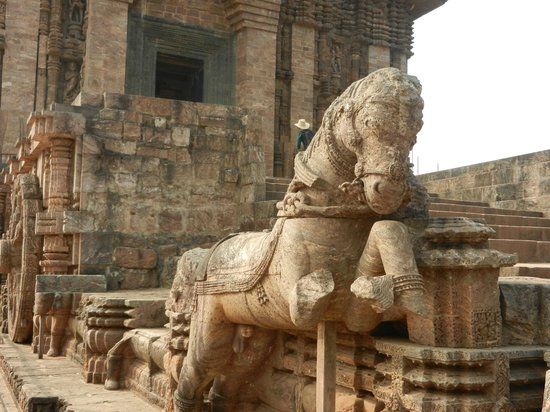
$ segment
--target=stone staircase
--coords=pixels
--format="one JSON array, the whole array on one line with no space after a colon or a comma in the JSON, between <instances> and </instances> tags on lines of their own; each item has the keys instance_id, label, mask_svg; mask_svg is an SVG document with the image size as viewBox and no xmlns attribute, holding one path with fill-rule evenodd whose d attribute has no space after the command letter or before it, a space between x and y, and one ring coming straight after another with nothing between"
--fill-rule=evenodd
<instances>
[{"instance_id":1,"label":"stone staircase","mask_svg":"<svg viewBox=\"0 0 550 412\"><path fill-rule=\"evenodd\" d=\"M486 223L494 229L496 233L489 241L491 247L508 253L517 253L520 262L513 267L502 269L502 276L530 276L550 279L550 218L545 218L542 212L505 209L491 207L488 203L481 202L444 199L432 194L429 211L431 217L454 217L458 216L476 219L484 219ZM266 182L266 204L270 201L274 203L283 198L290 179L271 177L267 177Z\"/></svg>"}]
</instances>

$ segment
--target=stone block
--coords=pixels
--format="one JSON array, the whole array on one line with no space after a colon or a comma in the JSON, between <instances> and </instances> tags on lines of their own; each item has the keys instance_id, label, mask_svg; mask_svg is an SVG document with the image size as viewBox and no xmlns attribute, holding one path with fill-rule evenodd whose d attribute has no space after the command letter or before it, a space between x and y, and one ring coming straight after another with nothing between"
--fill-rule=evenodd
<instances>
[{"instance_id":1,"label":"stone block","mask_svg":"<svg viewBox=\"0 0 550 412\"><path fill-rule=\"evenodd\" d=\"M63 225L62 229L64 234L74 234L92 232L98 229L95 224L94 216L92 214L85 211L63 211Z\"/></svg>"},{"instance_id":2,"label":"stone block","mask_svg":"<svg viewBox=\"0 0 550 412\"><path fill-rule=\"evenodd\" d=\"M104 275L38 275L36 278L36 282L35 291L38 293L48 293L65 292L67 293L102 292L107 290L106 279Z\"/></svg>"},{"instance_id":3,"label":"stone block","mask_svg":"<svg viewBox=\"0 0 550 412\"><path fill-rule=\"evenodd\" d=\"M100 109L99 116L101 120L120 120L121 116L121 112L118 110L109 108L105 108L101 110Z\"/></svg>"},{"instance_id":4,"label":"stone block","mask_svg":"<svg viewBox=\"0 0 550 412\"><path fill-rule=\"evenodd\" d=\"M521 197L521 193L519 193L519 189L518 185L514 184L504 184L496 187L496 201L511 200L518 199L516 198Z\"/></svg>"},{"instance_id":5,"label":"stone block","mask_svg":"<svg viewBox=\"0 0 550 412\"><path fill-rule=\"evenodd\" d=\"M92 124L91 129L92 133L102 137L113 138L118 138L122 137L123 129L123 122L116 120L103 120L101 121L97 121Z\"/></svg>"},{"instance_id":6,"label":"stone block","mask_svg":"<svg viewBox=\"0 0 550 412\"><path fill-rule=\"evenodd\" d=\"M503 340L510 345L550 345L550 279L523 277L500 277L499 282L503 324Z\"/></svg>"},{"instance_id":7,"label":"stone block","mask_svg":"<svg viewBox=\"0 0 550 412\"><path fill-rule=\"evenodd\" d=\"M229 183L237 183L239 179L240 172L238 168L228 168L224 169L224 182Z\"/></svg>"},{"instance_id":8,"label":"stone block","mask_svg":"<svg viewBox=\"0 0 550 412\"><path fill-rule=\"evenodd\" d=\"M137 148L136 142L132 141L117 140L113 139L109 139L105 141L105 150L126 155L136 155L136 146Z\"/></svg>"},{"instance_id":9,"label":"stone block","mask_svg":"<svg viewBox=\"0 0 550 412\"><path fill-rule=\"evenodd\" d=\"M159 229L163 232L172 233L181 231L183 229L182 220L182 216L181 212L165 210L159 213Z\"/></svg>"},{"instance_id":10,"label":"stone block","mask_svg":"<svg viewBox=\"0 0 550 412\"><path fill-rule=\"evenodd\" d=\"M171 137L172 141L172 144L179 147L187 147L190 145L191 137L191 130L187 127L172 127L172 133Z\"/></svg>"},{"instance_id":11,"label":"stone block","mask_svg":"<svg viewBox=\"0 0 550 412\"><path fill-rule=\"evenodd\" d=\"M129 99L132 97L127 95L116 93L104 93L104 107L106 108L120 110L126 110L129 105Z\"/></svg>"},{"instance_id":12,"label":"stone block","mask_svg":"<svg viewBox=\"0 0 550 412\"><path fill-rule=\"evenodd\" d=\"M141 138L141 127L140 125L135 123L125 122L123 128L123 135L124 139L131 140L139 141Z\"/></svg>"},{"instance_id":13,"label":"stone block","mask_svg":"<svg viewBox=\"0 0 550 412\"><path fill-rule=\"evenodd\" d=\"M152 249L127 247L116 247L113 254L113 262L116 266L133 269L152 269L156 267L157 263L157 253Z\"/></svg>"},{"instance_id":14,"label":"stone block","mask_svg":"<svg viewBox=\"0 0 550 412\"><path fill-rule=\"evenodd\" d=\"M159 286L158 275L154 272L150 270L142 269L131 269L127 268L120 271L119 276L119 285L120 289L135 289L154 288Z\"/></svg>"}]
</instances>

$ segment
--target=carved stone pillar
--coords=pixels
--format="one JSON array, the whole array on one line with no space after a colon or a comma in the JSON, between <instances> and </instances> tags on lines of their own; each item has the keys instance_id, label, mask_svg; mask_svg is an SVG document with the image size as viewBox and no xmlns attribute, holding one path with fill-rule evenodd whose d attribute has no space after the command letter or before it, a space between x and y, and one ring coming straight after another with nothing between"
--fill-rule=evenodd
<instances>
[{"instance_id":1,"label":"carved stone pillar","mask_svg":"<svg viewBox=\"0 0 550 412\"><path fill-rule=\"evenodd\" d=\"M432 218L424 232L424 246L416 255L418 268L424 278L426 315L408 318L409 338L412 342L438 347L481 348L500 346L502 324L501 319L498 282L500 267L514 265L516 257L488 248L488 238L494 233L492 229L480 223L464 218Z\"/></svg>"},{"instance_id":2,"label":"carved stone pillar","mask_svg":"<svg viewBox=\"0 0 550 412\"><path fill-rule=\"evenodd\" d=\"M225 4L227 17L230 21L233 29L236 33L237 66L236 71L236 105L256 110L262 119L262 143L264 148L266 169L266 175L273 175L273 159L275 112L275 79L276 53L276 38L280 4L280 0L264 0L260 6L256 0L226 0Z\"/></svg>"},{"instance_id":3,"label":"carved stone pillar","mask_svg":"<svg viewBox=\"0 0 550 412\"><path fill-rule=\"evenodd\" d=\"M82 100L86 101L86 95L97 95L107 91L115 93L124 93L125 87L125 76L127 40L128 7L134 0L89 0L87 11L86 36L86 45L84 58L85 74L82 83Z\"/></svg>"},{"instance_id":4,"label":"carved stone pillar","mask_svg":"<svg viewBox=\"0 0 550 412\"><path fill-rule=\"evenodd\" d=\"M70 203L70 182L71 170L70 170L72 154L73 139L65 137L59 138L55 137L51 139L50 157L49 161L50 165L49 197L48 204L48 210L41 218L57 220L59 215L66 211ZM66 237L59 233L51 233L44 236L44 259L40 263L45 274L66 274L71 263L70 259L69 250Z\"/></svg>"},{"instance_id":5,"label":"carved stone pillar","mask_svg":"<svg viewBox=\"0 0 550 412\"><path fill-rule=\"evenodd\" d=\"M47 85L48 78L47 75L48 49L49 17L50 18L50 0L41 0L40 5L39 31L38 46L37 76L36 97L36 103L35 110L42 110L46 107Z\"/></svg>"},{"instance_id":6,"label":"carved stone pillar","mask_svg":"<svg viewBox=\"0 0 550 412\"><path fill-rule=\"evenodd\" d=\"M73 113L51 112L33 115L29 120L31 147L30 158L40 158L42 181L46 211L37 214L36 229L36 234L43 235L43 251L40 265L44 274L49 275L65 275L71 273L73 264L71 255L72 243L72 233L66 233L64 229L64 220L72 202L73 161L74 141L84 130L84 116ZM71 295L61 294L52 301L37 302L35 309L35 317L41 316L40 322L46 322L51 336L49 352L49 356L56 356L61 353L61 348L66 324L71 308ZM38 326L37 319L35 319L35 349L36 349Z\"/></svg>"}]
</instances>

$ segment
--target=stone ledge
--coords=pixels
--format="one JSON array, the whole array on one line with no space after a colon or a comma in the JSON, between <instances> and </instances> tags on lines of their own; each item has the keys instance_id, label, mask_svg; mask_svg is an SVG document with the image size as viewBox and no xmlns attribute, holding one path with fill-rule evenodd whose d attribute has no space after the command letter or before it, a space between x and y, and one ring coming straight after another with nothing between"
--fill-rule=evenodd
<instances>
[{"instance_id":1,"label":"stone ledge","mask_svg":"<svg viewBox=\"0 0 550 412\"><path fill-rule=\"evenodd\" d=\"M32 353L30 346L11 343L7 335L0 335L4 339L4 343L0 343L0 371L4 374L12 392L16 397L20 410L27 412L38 410L59 410L65 407L69 410L82 411L100 410L104 412L111 412L120 411L120 405L125 405L125 410L144 411L160 411L160 408L148 403L129 391L121 391L111 392L98 385L87 384L82 381L80 367L66 358L47 358L40 360Z\"/></svg>"}]
</instances>

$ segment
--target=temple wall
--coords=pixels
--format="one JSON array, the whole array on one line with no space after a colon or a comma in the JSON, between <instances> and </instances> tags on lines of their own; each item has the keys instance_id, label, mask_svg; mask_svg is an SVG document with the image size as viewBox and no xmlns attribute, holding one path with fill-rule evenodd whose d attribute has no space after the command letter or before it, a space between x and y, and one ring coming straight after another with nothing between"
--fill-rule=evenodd
<instances>
[{"instance_id":1,"label":"temple wall","mask_svg":"<svg viewBox=\"0 0 550 412\"><path fill-rule=\"evenodd\" d=\"M229 30L229 23L225 16L223 2L219 0L142 0L133 7L134 10L138 11L143 15L174 21L190 25L199 26L216 30Z\"/></svg>"},{"instance_id":2,"label":"temple wall","mask_svg":"<svg viewBox=\"0 0 550 412\"><path fill-rule=\"evenodd\" d=\"M80 258L79 273L106 273L110 288L137 288L167 286L171 284L174 269L167 266L170 259L189 247L210 244L225 234L250 227L253 221L254 203L265 196L265 175L262 151L259 142L258 120L242 108L200 104L137 96L106 94L103 104L93 116L88 115L87 128L82 141L82 167L80 193L80 210L89 212L93 221L93 229L80 235Z\"/></svg>"},{"instance_id":3,"label":"temple wall","mask_svg":"<svg viewBox=\"0 0 550 412\"><path fill-rule=\"evenodd\" d=\"M519 156L426 174L418 176L419 180L425 185L429 192L437 194L445 198L488 202L492 207L542 211L547 217L550 213L550 150L546 150Z\"/></svg>"},{"instance_id":4,"label":"temple wall","mask_svg":"<svg viewBox=\"0 0 550 412\"><path fill-rule=\"evenodd\" d=\"M15 142L17 138L27 135L26 118L34 106L37 54L37 36L39 20L39 0L23 0L17 1L2 2L3 10L1 29L2 45L0 65L1 94L0 107L0 152L3 155L16 153ZM2 156L2 161L6 161L6 156Z\"/></svg>"}]
</instances>

